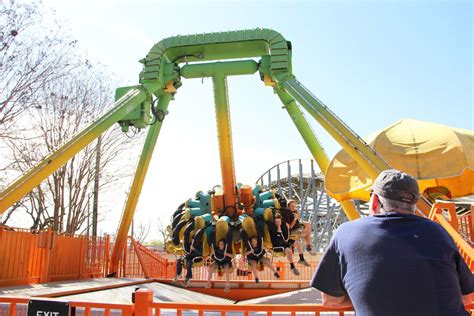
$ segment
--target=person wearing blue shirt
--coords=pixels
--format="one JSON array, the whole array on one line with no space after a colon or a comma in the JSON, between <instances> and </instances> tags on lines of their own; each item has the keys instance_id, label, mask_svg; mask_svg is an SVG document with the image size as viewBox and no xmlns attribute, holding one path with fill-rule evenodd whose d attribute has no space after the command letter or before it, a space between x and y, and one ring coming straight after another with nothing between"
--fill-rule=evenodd
<instances>
[{"instance_id":1,"label":"person wearing blue shirt","mask_svg":"<svg viewBox=\"0 0 474 316\"><path fill-rule=\"evenodd\" d=\"M369 204L370 216L342 224L334 234L311 281L311 286L321 291L323 305L334 307L353 307L357 316L381 316L439 315L445 316L468 315L463 305L471 302L470 296L474 289L474 279L472 273L461 256L451 236L438 224L426 218L414 215L416 204L421 197L416 179L405 173L393 169L384 171L375 179Z\"/></svg>"}]
</instances>

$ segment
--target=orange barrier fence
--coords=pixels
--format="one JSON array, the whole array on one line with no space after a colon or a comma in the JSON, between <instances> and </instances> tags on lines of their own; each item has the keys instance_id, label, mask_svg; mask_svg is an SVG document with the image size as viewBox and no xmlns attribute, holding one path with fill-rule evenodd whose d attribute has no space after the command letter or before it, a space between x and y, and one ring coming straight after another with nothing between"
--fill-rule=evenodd
<instances>
[{"instance_id":1,"label":"orange barrier fence","mask_svg":"<svg viewBox=\"0 0 474 316\"><path fill-rule=\"evenodd\" d=\"M101 277L105 276L110 246L109 237L99 237L95 238L87 236L58 234L50 230L42 231L0 226L0 286L17 285L54 281Z\"/></svg>"},{"instance_id":2,"label":"orange barrier fence","mask_svg":"<svg viewBox=\"0 0 474 316\"><path fill-rule=\"evenodd\" d=\"M474 245L474 228L472 214L474 210L474 206L471 206L471 212L470 214L466 214L458 217L459 224L459 228L458 228L460 233L466 241L467 241L472 245Z\"/></svg>"},{"instance_id":3,"label":"orange barrier fence","mask_svg":"<svg viewBox=\"0 0 474 316\"><path fill-rule=\"evenodd\" d=\"M71 315L83 315L87 316L96 315L114 315L118 313L123 316L147 316L169 314L180 316L190 311L197 312L198 316L202 316L206 313L213 312L217 312L225 316L227 312L239 312L246 316L253 314L260 313L270 316L274 313L284 313L293 316L302 313L310 313L316 316L322 316L327 314L332 315L337 312L339 316L355 314L350 308L337 308L325 307L319 304L291 305L258 305L218 304L179 303L153 302L153 292L148 289L139 289L133 295L133 303L129 304L103 303L95 302L73 301L69 302L72 311ZM14 297L0 297L0 315L7 315L11 316L20 315L26 315L27 305L30 298ZM474 304L469 304L464 307L474 316Z\"/></svg>"},{"instance_id":4,"label":"orange barrier fence","mask_svg":"<svg viewBox=\"0 0 474 316\"><path fill-rule=\"evenodd\" d=\"M239 312L244 314L244 316L248 316L252 313L262 312L269 316L273 313L288 313L293 316L297 313L314 313L315 316L323 315L328 312L336 312L340 315L354 315L350 308L331 308L316 304L312 305L257 305L213 304L179 303L153 302L153 292L147 289L140 289L134 293L134 303L128 304L118 304L76 301L69 301L73 314L89 316L94 315L114 315L116 310L120 315L127 316L146 316L168 314L170 312L174 315L181 316L188 311L193 311L200 316L210 312L219 312L222 316L229 312ZM29 298L7 297L0 297L0 315L26 315L26 306L29 302Z\"/></svg>"},{"instance_id":5,"label":"orange barrier fence","mask_svg":"<svg viewBox=\"0 0 474 316\"><path fill-rule=\"evenodd\" d=\"M131 243L140 263L141 267L146 278L166 278L171 276L173 271L168 269L168 261L156 253L146 248L146 247L135 241L134 237L130 237Z\"/></svg>"},{"instance_id":6,"label":"orange barrier fence","mask_svg":"<svg viewBox=\"0 0 474 316\"><path fill-rule=\"evenodd\" d=\"M430 219L438 223L450 234L457 246L461 255L468 265L471 271L474 271L474 250L467 240L460 234L464 232L472 233L472 212L468 217L471 222L464 225L465 221L459 222L456 212L455 204L453 203L440 202L435 204L434 204L430 213ZM465 231L463 227L467 227Z\"/></svg>"},{"instance_id":7,"label":"orange barrier fence","mask_svg":"<svg viewBox=\"0 0 474 316\"><path fill-rule=\"evenodd\" d=\"M308 262L310 266L304 266L297 263L297 260L293 261L300 274L299 276L295 276L290 270L290 266L286 258L282 261L273 262L273 265L280 275L278 281L279 283L286 282L300 282L309 283L319 262L312 261ZM234 257L233 265L234 267L229 279L233 281L254 280L255 276L253 275L251 267L246 260L238 260L239 256ZM199 266L193 268L193 280L207 280L208 276L208 269L209 261ZM259 280L264 281L268 281L277 280L271 270L266 267L262 271L258 271ZM224 275L221 273L215 273L212 279L215 280L224 280ZM175 273L175 267L174 263L167 270L173 274L168 274L168 277L174 277ZM186 274L184 270L183 275Z\"/></svg>"}]
</instances>

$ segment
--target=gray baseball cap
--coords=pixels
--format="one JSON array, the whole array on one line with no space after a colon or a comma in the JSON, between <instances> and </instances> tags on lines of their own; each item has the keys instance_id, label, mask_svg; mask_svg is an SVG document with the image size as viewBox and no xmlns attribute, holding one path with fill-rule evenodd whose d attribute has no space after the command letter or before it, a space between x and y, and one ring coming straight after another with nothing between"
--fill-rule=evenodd
<instances>
[{"instance_id":1,"label":"gray baseball cap","mask_svg":"<svg viewBox=\"0 0 474 316\"><path fill-rule=\"evenodd\" d=\"M412 204L416 204L421 197L417 180L412 176L399 170L389 169L381 172L374 182L372 189L376 194L385 198Z\"/></svg>"}]
</instances>

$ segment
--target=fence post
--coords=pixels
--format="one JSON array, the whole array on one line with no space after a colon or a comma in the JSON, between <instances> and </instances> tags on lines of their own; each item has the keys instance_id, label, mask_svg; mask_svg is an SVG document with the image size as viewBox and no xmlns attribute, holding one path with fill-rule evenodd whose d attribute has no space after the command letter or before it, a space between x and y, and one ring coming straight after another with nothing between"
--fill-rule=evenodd
<instances>
[{"instance_id":1,"label":"fence post","mask_svg":"<svg viewBox=\"0 0 474 316\"><path fill-rule=\"evenodd\" d=\"M122 262L122 268L123 270L122 277L126 277L127 271L127 243L126 241L123 249Z\"/></svg>"},{"instance_id":2,"label":"fence post","mask_svg":"<svg viewBox=\"0 0 474 316\"><path fill-rule=\"evenodd\" d=\"M88 254L88 240L86 236L78 236L80 248L79 260L79 264L78 279L82 279L85 278L85 273L87 264ZM74 239L74 235L71 235L72 238L72 242Z\"/></svg>"},{"instance_id":3,"label":"fence post","mask_svg":"<svg viewBox=\"0 0 474 316\"><path fill-rule=\"evenodd\" d=\"M286 266L285 262L279 261L278 261L276 265L279 268L280 280L285 280L286 278Z\"/></svg>"},{"instance_id":4,"label":"fence post","mask_svg":"<svg viewBox=\"0 0 474 316\"><path fill-rule=\"evenodd\" d=\"M105 263L104 270L104 277L105 277L109 274L108 272L110 256L110 237L107 233L105 241L104 258Z\"/></svg>"},{"instance_id":5,"label":"fence post","mask_svg":"<svg viewBox=\"0 0 474 316\"><path fill-rule=\"evenodd\" d=\"M152 316L152 311L151 304L153 301L153 292L149 289L138 289L138 290L134 292L135 316Z\"/></svg>"},{"instance_id":6,"label":"fence post","mask_svg":"<svg viewBox=\"0 0 474 316\"><path fill-rule=\"evenodd\" d=\"M45 244L44 250L44 254L40 263L40 283L45 283L49 281L50 279L50 275L51 253L53 244L52 241L53 234L51 228L47 228L45 237L44 246Z\"/></svg>"},{"instance_id":7,"label":"fence post","mask_svg":"<svg viewBox=\"0 0 474 316\"><path fill-rule=\"evenodd\" d=\"M474 225L473 221L474 217L474 205L471 205L471 212L468 218L468 229L470 237L471 242L474 242Z\"/></svg>"}]
</instances>

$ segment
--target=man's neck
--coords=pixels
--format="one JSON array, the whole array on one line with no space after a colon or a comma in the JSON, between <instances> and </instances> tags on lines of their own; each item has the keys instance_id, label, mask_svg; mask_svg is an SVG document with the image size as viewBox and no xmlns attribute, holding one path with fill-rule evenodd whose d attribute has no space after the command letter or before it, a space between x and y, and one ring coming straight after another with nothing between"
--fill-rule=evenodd
<instances>
[{"instance_id":1,"label":"man's neck","mask_svg":"<svg viewBox=\"0 0 474 316\"><path fill-rule=\"evenodd\" d=\"M412 215L415 213L412 211L402 210L398 210L386 211L382 209L381 209L379 213L375 215L393 214L393 213L405 215Z\"/></svg>"}]
</instances>

